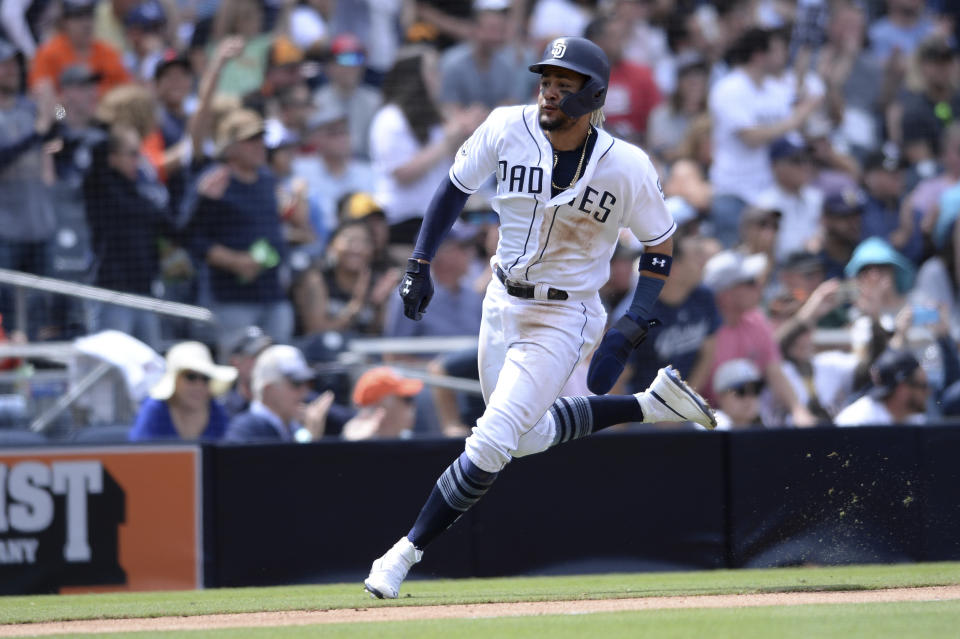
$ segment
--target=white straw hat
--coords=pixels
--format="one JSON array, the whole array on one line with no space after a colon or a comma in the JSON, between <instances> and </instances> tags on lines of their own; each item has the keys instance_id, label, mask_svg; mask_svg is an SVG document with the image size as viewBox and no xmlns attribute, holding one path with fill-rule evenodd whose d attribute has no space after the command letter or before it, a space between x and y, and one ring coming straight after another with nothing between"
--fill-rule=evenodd
<instances>
[{"instance_id":1,"label":"white straw hat","mask_svg":"<svg viewBox=\"0 0 960 639\"><path fill-rule=\"evenodd\" d=\"M207 347L203 343L192 341L177 343L166 354L166 368L163 378L150 390L150 396L159 400L168 400L174 394L176 378L181 371L192 371L205 375L210 378L210 388L212 396L219 396L228 391L237 377L237 369L231 366L221 366L214 363Z\"/></svg>"}]
</instances>

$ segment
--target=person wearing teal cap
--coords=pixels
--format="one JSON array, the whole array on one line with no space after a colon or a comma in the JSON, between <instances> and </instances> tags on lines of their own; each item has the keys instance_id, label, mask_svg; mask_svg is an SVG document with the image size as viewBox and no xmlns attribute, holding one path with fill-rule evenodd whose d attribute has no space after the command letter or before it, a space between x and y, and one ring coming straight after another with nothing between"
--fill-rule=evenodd
<instances>
[{"instance_id":1,"label":"person wearing teal cap","mask_svg":"<svg viewBox=\"0 0 960 639\"><path fill-rule=\"evenodd\" d=\"M895 249L886 241L877 237L870 237L859 244L851 257L844 270L846 277L851 278L859 278L862 272L869 267L884 266L890 266L897 294L902 295L908 292L912 286L915 273L912 263L901 253Z\"/></svg>"}]
</instances>

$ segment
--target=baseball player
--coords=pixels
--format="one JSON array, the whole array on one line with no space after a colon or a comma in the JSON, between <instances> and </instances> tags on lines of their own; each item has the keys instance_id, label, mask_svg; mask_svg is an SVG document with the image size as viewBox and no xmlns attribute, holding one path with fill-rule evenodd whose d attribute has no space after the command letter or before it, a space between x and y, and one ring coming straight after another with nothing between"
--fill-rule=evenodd
<instances>
[{"instance_id":1,"label":"baseball player","mask_svg":"<svg viewBox=\"0 0 960 639\"><path fill-rule=\"evenodd\" d=\"M458 151L449 175L432 199L399 290L407 317L420 320L431 298L430 260L467 199L492 173L497 178L497 194L492 203L500 217L500 239L491 266L495 273L485 295L479 339L480 382L487 407L465 442L465 451L440 476L410 531L373 564L364 588L378 598L395 598L411 566L422 558L423 549L485 494L502 468L513 458L533 454L615 424L629 422L693 421L712 429L716 423L710 407L669 367L660 370L648 390L632 396L605 396L619 376L630 351L642 341L650 324L649 311L670 271L674 222L665 206L654 167L643 150L610 136L600 127L610 65L601 49L584 38L566 37L549 42L542 61L529 68L541 76L537 105L496 108ZM607 320L597 292L609 277L609 263L622 227L629 228L645 246L639 281L629 312L600 338ZM567 396L572 375L601 341L587 372L587 386L596 396Z\"/></svg>"}]
</instances>

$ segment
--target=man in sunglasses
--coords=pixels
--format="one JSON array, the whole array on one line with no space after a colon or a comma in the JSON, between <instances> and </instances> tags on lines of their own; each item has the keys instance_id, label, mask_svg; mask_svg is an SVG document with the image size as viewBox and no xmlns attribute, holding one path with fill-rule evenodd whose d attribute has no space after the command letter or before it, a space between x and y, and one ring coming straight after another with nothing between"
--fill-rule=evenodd
<instances>
[{"instance_id":1,"label":"man in sunglasses","mask_svg":"<svg viewBox=\"0 0 960 639\"><path fill-rule=\"evenodd\" d=\"M251 375L253 398L249 408L231 419L225 438L228 442L308 442L323 436L329 411L335 395L330 391L321 394L308 404L304 403L311 390L310 382L317 376L299 349L288 345L273 345L262 351L255 362Z\"/></svg>"},{"instance_id":2,"label":"man in sunglasses","mask_svg":"<svg viewBox=\"0 0 960 639\"><path fill-rule=\"evenodd\" d=\"M910 351L890 349L883 352L870 369L872 387L865 395L848 406L837 415L834 423L838 426L921 424L926 423L926 411L929 388L927 376L916 357Z\"/></svg>"},{"instance_id":3,"label":"man in sunglasses","mask_svg":"<svg viewBox=\"0 0 960 639\"><path fill-rule=\"evenodd\" d=\"M759 397L763 387L763 376L755 364L750 359L740 358L724 362L717 370L714 376L714 387L717 397L717 430L741 429L762 425L760 418L760 404Z\"/></svg>"}]
</instances>

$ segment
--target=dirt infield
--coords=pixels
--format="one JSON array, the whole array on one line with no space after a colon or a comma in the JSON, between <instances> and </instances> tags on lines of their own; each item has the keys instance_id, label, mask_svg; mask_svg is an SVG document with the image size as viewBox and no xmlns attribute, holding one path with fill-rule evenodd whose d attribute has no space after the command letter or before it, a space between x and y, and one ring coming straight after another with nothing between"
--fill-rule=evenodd
<instances>
[{"instance_id":1,"label":"dirt infield","mask_svg":"<svg viewBox=\"0 0 960 639\"><path fill-rule=\"evenodd\" d=\"M656 597L616 599L429 606L398 606L311 611L291 611L133 619L91 620L49 623L6 625L0 626L0 637L13 637L67 634L71 635L113 632L217 629L251 627L290 626L336 623L405 621L409 620L597 613L665 609L754 607L763 606L953 600L960 599L960 585L947 586L874 590L815 592L792 592L765 594Z\"/></svg>"}]
</instances>

